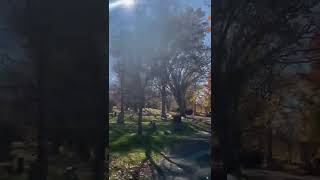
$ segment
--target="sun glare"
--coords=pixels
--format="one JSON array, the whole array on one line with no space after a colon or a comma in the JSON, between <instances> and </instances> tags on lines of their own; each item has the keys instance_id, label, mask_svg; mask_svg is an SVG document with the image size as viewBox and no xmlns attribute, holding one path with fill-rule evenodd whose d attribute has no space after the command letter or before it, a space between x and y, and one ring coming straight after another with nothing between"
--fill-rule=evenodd
<instances>
[{"instance_id":1,"label":"sun glare","mask_svg":"<svg viewBox=\"0 0 320 180\"><path fill-rule=\"evenodd\" d=\"M135 2L134 0L122 0L122 3L125 7L130 8L134 6Z\"/></svg>"}]
</instances>

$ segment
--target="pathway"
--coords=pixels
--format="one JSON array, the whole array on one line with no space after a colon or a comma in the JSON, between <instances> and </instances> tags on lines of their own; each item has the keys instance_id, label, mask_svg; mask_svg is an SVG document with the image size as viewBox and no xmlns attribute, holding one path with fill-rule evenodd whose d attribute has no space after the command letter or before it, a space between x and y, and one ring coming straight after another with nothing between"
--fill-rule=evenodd
<instances>
[{"instance_id":1,"label":"pathway","mask_svg":"<svg viewBox=\"0 0 320 180\"><path fill-rule=\"evenodd\" d=\"M202 180L211 179L210 176L211 171L210 164L210 146L208 142L210 135L208 132L199 131L196 135L189 137L184 138L180 143L176 144L167 150L165 154L165 158L159 163L159 165L163 171L164 176L165 175L164 179L169 180Z\"/></svg>"}]
</instances>

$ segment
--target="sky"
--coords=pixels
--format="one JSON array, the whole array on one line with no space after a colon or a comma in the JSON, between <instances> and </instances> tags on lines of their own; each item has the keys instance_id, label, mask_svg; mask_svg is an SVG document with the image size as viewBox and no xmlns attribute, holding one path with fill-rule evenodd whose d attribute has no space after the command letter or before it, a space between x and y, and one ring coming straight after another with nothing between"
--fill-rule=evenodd
<instances>
[{"instance_id":1,"label":"sky","mask_svg":"<svg viewBox=\"0 0 320 180\"><path fill-rule=\"evenodd\" d=\"M207 17L211 15L211 11L210 7L206 4L207 0L183 0L183 5L184 3L186 7L189 6L194 8L195 9L200 8L205 12ZM113 58L109 55L109 84L111 84L115 79L115 75L113 71L112 72L112 67L114 63L115 59ZM205 43L209 46L211 47L211 36L212 35L208 34L205 39ZM113 11L109 12L112 13L112 12ZM112 44L109 45L112 46Z\"/></svg>"}]
</instances>

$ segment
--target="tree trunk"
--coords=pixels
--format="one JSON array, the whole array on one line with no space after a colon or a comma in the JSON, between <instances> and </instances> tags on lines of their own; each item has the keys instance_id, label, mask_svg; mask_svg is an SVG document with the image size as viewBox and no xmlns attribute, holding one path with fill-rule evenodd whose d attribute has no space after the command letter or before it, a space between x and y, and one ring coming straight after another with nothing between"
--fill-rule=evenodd
<instances>
[{"instance_id":1,"label":"tree trunk","mask_svg":"<svg viewBox=\"0 0 320 180\"><path fill-rule=\"evenodd\" d=\"M143 109L142 105L139 105L138 112L138 135L142 135L142 113Z\"/></svg>"},{"instance_id":2,"label":"tree trunk","mask_svg":"<svg viewBox=\"0 0 320 180\"><path fill-rule=\"evenodd\" d=\"M106 144L108 136L107 137L108 131L107 133L106 128L102 128L105 129L100 134L99 142L97 144L94 150L95 151L94 170L94 179L97 180L104 180L105 178L105 174L108 174L108 168L106 168L105 153L106 155ZM104 126L106 126L105 123ZM103 132L105 133L102 133Z\"/></svg>"},{"instance_id":3,"label":"tree trunk","mask_svg":"<svg viewBox=\"0 0 320 180\"><path fill-rule=\"evenodd\" d=\"M162 102L161 115L162 120L166 120L167 119L166 112L166 89L164 85L162 85L161 90L161 98Z\"/></svg>"},{"instance_id":4,"label":"tree trunk","mask_svg":"<svg viewBox=\"0 0 320 180\"><path fill-rule=\"evenodd\" d=\"M291 164L292 160L292 144L291 137L290 139L287 143L288 157L288 163Z\"/></svg>"},{"instance_id":5,"label":"tree trunk","mask_svg":"<svg viewBox=\"0 0 320 180\"><path fill-rule=\"evenodd\" d=\"M42 41L41 36L39 36L38 48L35 50L39 52L37 59L37 67L38 89L38 116L37 120L38 136L38 155L37 159L38 163L39 170L38 168L39 173L37 173L38 175L37 180L45 180L47 179L48 171L48 138L46 126L46 112L45 114L47 102L45 100L47 95L46 94L44 90L45 74L44 75L45 70L45 66L46 56L44 50L43 39Z\"/></svg>"},{"instance_id":6,"label":"tree trunk","mask_svg":"<svg viewBox=\"0 0 320 180\"><path fill-rule=\"evenodd\" d=\"M185 117L186 113L185 115L186 109L186 102L184 96L181 96L177 98L178 100L179 112L182 117Z\"/></svg>"},{"instance_id":7,"label":"tree trunk","mask_svg":"<svg viewBox=\"0 0 320 180\"><path fill-rule=\"evenodd\" d=\"M166 100L166 104L167 112L170 112L171 105L171 101L168 97L167 95Z\"/></svg>"},{"instance_id":8,"label":"tree trunk","mask_svg":"<svg viewBox=\"0 0 320 180\"><path fill-rule=\"evenodd\" d=\"M267 126L267 130L266 137L267 135L266 148L266 152L265 156L267 157L265 157L266 163L266 168L271 168L272 164L272 131L271 122L269 119Z\"/></svg>"},{"instance_id":9,"label":"tree trunk","mask_svg":"<svg viewBox=\"0 0 320 180\"><path fill-rule=\"evenodd\" d=\"M38 169L39 173L39 177L37 177L37 180L45 180L47 179L48 169L48 142L47 131L45 127L44 117L44 113L42 109L40 109L38 120L38 155L37 159L39 166L36 166L40 168Z\"/></svg>"},{"instance_id":10,"label":"tree trunk","mask_svg":"<svg viewBox=\"0 0 320 180\"><path fill-rule=\"evenodd\" d=\"M133 109L133 110L136 114L138 112L138 108L136 104L134 104Z\"/></svg>"},{"instance_id":11,"label":"tree trunk","mask_svg":"<svg viewBox=\"0 0 320 180\"><path fill-rule=\"evenodd\" d=\"M239 130L240 123L237 117L238 103L239 88L236 86L238 85L236 77L234 75L230 75L227 77L222 77L222 68L221 64L217 61L214 65L213 73L213 84L216 84L213 87L213 110L217 133L222 154L223 168L222 172L215 172L216 169L212 169L213 173L222 174L219 178L223 180L227 180L227 174L231 174L237 177L241 175L239 155L240 145L240 128ZM214 166L214 154L211 161Z\"/></svg>"},{"instance_id":12,"label":"tree trunk","mask_svg":"<svg viewBox=\"0 0 320 180\"><path fill-rule=\"evenodd\" d=\"M192 116L193 114L193 120L195 117L197 108L196 101L193 106L193 111Z\"/></svg>"},{"instance_id":13,"label":"tree trunk","mask_svg":"<svg viewBox=\"0 0 320 180\"><path fill-rule=\"evenodd\" d=\"M124 91L123 87L124 85L123 72L120 78L120 112L117 119L117 123L122 124L124 123Z\"/></svg>"}]
</instances>

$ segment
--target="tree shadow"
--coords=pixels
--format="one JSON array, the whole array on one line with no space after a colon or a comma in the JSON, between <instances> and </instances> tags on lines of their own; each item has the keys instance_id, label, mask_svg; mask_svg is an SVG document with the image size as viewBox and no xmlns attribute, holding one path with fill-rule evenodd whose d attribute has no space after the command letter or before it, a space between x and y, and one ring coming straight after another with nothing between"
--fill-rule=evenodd
<instances>
[{"instance_id":1,"label":"tree shadow","mask_svg":"<svg viewBox=\"0 0 320 180\"><path fill-rule=\"evenodd\" d=\"M158 150L156 148L152 147L152 143L149 141L152 141L152 136L153 132L148 132L147 137L144 142L144 144L146 159L150 164L151 168L153 173L152 172L153 179L161 180L165 180L170 176L172 177L183 176L187 174L192 174L194 170L192 167L185 165L177 163L172 160L164 154ZM182 172L178 172L168 168L159 166L155 161L152 156L153 151L154 152L160 155L161 155L162 158L178 167L178 168L182 169Z\"/></svg>"}]
</instances>

